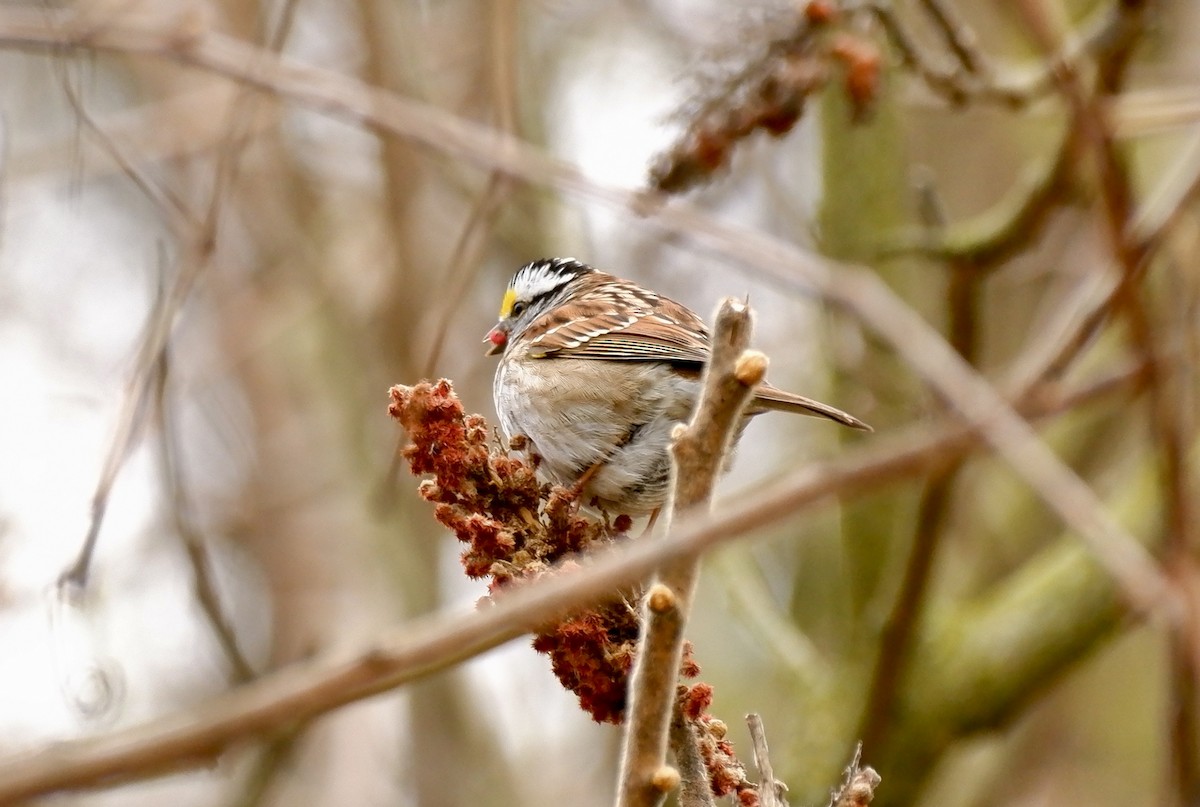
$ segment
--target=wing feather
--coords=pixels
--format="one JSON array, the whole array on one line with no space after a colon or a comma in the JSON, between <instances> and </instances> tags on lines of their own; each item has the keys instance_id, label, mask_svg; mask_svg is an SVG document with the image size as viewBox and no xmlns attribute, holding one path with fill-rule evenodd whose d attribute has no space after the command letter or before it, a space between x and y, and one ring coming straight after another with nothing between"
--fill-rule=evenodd
<instances>
[{"instance_id":1,"label":"wing feather","mask_svg":"<svg viewBox=\"0 0 1200 807\"><path fill-rule=\"evenodd\" d=\"M683 305L648 290L595 271L574 281L584 285L570 300L533 321L524 334L530 345L528 355L533 358L576 358L618 362L665 362L690 371L700 371L710 356L709 333L702 319ZM832 406L763 383L756 390L750 414L770 409L823 417L857 429L870 431L871 427L855 417Z\"/></svg>"},{"instance_id":2,"label":"wing feather","mask_svg":"<svg viewBox=\"0 0 1200 807\"><path fill-rule=\"evenodd\" d=\"M572 300L570 316L566 316L561 308L551 311L530 325L527 336L531 344L531 355L539 358L564 357L633 362L648 361L701 366L708 360L710 347L707 329L700 318L684 306L647 290L612 281L609 276L601 276L599 282Z\"/></svg>"}]
</instances>

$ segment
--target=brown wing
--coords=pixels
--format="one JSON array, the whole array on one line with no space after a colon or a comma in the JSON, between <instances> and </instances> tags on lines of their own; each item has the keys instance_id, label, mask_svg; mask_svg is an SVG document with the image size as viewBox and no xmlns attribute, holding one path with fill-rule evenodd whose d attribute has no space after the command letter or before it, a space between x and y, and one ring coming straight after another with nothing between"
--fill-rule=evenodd
<instances>
[{"instance_id":1,"label":"brown wing","mask_svg":"<svg viewBox=\"0 0 1200 807\"><path fill-rule=\"evenodd\" d=\"M563 307L557 308L530 324L525 336L530 341L530 355L537 357L565 357L612 361L658 361L681 365L703 365L709 357L709 336L703 321L685 306L628 282L600 273L586 277L588 285L568 303L569 312Z\"/></svg>"},{"instance_id":2,"label":"brown wing","mask_svg":"<svg viewBox=\"0 0 1200 807\"><path fill-rule=\"evenodd\" d=\"M565 357L612 361L659 361L700 370L710 356L709 334L703 321L685 306L634 284L602 273L595 273L580 279L585 284L567 305L553 310L531 323L525 333L530 342L530 356L538 358ZM848 413L817 401L763 383L756 391L752 411L775 410L824 417L854 428L872 431L871 427Z\"/></svg>"}]
</instances>

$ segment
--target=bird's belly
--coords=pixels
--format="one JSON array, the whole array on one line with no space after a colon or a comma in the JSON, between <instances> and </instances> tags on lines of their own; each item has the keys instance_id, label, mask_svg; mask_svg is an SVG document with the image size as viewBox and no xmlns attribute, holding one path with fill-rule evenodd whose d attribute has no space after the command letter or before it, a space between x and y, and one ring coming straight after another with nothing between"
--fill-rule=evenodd
<instances>
[{"instance_id":1,"label":"bird's belly","mask_svg":"<svg viewBox=\"0 0 1200 807\"><path fill-rule=\"evenodd\" d=\"M698 386L696 381L680 377L665 365L568 359L545 359L520 362L501 362L494 385L498 412L505 437L523 435L530 441L529 451L542 457L538 472L550 482L571 486L590 468L599 465L583 492L584 503L598 498L597 504L610 513L645 514L663 505L669 480L668 448L673 425L690 417Z\"/></svg>"}]
</instances>

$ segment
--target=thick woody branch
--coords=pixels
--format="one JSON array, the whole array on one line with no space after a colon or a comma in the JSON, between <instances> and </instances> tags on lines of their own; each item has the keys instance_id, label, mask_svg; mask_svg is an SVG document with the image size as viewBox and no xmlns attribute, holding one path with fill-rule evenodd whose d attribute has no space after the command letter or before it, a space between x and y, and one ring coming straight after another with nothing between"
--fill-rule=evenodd
<instances>
[{"instance_id":1,"label":"thick woody branch","mask_svg":"<svg viewBox=\"0 0 1200 807\"><path fill-rule=\"evenodd\" d=\"M684 632L697 577L698 561L694 556L665 566L645 598L642 635L630 683L629 708L619 787L620 807L648 807L661 803L667 793L660 789L658 772L663 768L682 655ZM766 357L747 349L751 332L751 313L747 305L726 298L717 310L713 336L713 349L697 408L689 425L678 427L672 448L673 468L670 526L692 513L706 509L747 404L765 374ZM688 781L684 791L704 798L688 804L711 804L711 797ZM691 749L676 749L676 757L684 757ZM691 733L676 731L675 736L686 740Z\"/></svg>"},{"instance_id":2,"label":"thick woody branch","mask_svg":"<svg viewBox=\"0 0 1200 807\"><path fill-rule=\"evenodd\" d=\"M0 804L61 791L108 786L208 762L236 742L277 732L345 705L423 678L517 637L556 615L588 606L651 574L664 563L689 558L786 518L831 497L855 495L910 476L915 471L936 469L982 444L981 438L959 422L937 430L920 428L864 451L799 469L758 495L748 497L702 520L691 520L662 540L625 544L577 573L564 574L506 596L502 602L474 614L438 614L381 634L370 648L351 656L328 654L268 675L202 705L98 737L68 742L0 759ZM1142 382L1141 369L1135 366L1067 396L1033 395L1021 409L1023 416L1036 417L1064 412L1106 395L1134 388Z\"/></svg>"}]
</instances>

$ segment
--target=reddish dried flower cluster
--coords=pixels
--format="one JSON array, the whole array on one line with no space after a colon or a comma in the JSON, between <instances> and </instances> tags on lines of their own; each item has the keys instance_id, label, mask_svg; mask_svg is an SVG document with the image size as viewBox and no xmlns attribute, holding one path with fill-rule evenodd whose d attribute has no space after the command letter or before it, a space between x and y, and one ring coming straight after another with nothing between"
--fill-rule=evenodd
<instances>
[{"instance_id":1,"label":"reddish dried flower cluster","mask_svg":"<svg viewBox=\"0 0 1200 807\"><path fill-rule=\"evenodd\" d=\"M466 415L448 380L391 388L389 413L403 425L412 443L403 450L414 475L433 475L419 487L422 497L436 504L435 517L467 545L461 560L471 578L490 577L489 597L517 581L528 581L571 565L569 557L622 537L631 525L628 517L616 518L617 529L579 515L572 494L566 489L540 484L531 465L496 448L482 416ZM625 592L623 597L549 627L534 637L534 648L550 657L553 670L563 685L578 696L582 708L598 722L620 723L624 714L628 673L631 668L640 626L635 592ZM700 671L687 649L681 674L694 678Z\"/></svg>"},{"instance_id":2,"label":"reddish dried flower cluster","mask_svg":"<svg viewBox=\"0 0 1200 807\"><path fill-rule=\"evenodd\" d=\"M810 0L792 22L791 30L768 44L764 53L741 67L694 106L685 135L653 161L649 174L650 188L667 193L680 193L709 180L715 172L727 165L737 144L760 129L777 138L790 131L800 118L809 97L826 86L833 75L843 74L844 87L856 121L866 117L880 88L881 57L878 47L844 22L846 18L836 0Z\"/></svg>"},{"instance_id":3,"label":"reddish dried flower cluster","mask_svg":"<svg viewBox=\"0 0 1200 807\"><path fill-rule=\"evenodd\" d=\"M462 554L463 567L471 578L491 577L488 598L498 595L505 587L575 567L571 557L624 536L632 525L627 515L616 518L612 526L580 516L570 490L538 483L533 466L497 448L481 415L466 415L448 380L391 388L389 413L401 423L412 441L402 452L415 475L433 475L419 486L422 497L436 504L436 518L468 546ZM618 724L624 719L628 675L632 668L640 626L636 592L629 591L609 603L571 617L536 634L532 646L550 657L553 671L563 685L578 696L581 707L597 721ZM680 702L684 714L695 728L714 796L735 794L742 807L758 807L758 795L725 737L725 724L706 713L712 702L712 686L701 682L681 689ZM679 674L693 679L701 673L687 642Z\"/></svg>"},{"instance_id":4,"label":"reddish dried flower cluster","mask_svg":"<svg viewBox=\"0 0 1200 807\"><path fill-rule=\"evenodd\" d=\"M881 57L878 47L872 42L852 33L841 33L832 39L829 49L829 54L843 64L845 69L844 86L847 96L851 102L851 107L855 121L864 120L869 113L879 90L881 79Z\"/></svg>"}]
</instances>

